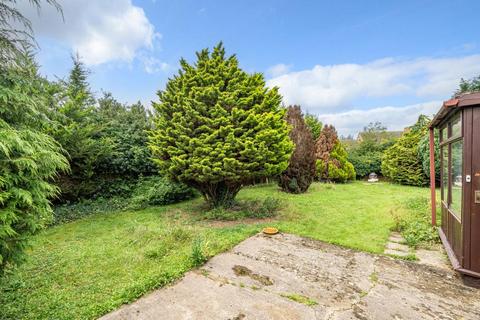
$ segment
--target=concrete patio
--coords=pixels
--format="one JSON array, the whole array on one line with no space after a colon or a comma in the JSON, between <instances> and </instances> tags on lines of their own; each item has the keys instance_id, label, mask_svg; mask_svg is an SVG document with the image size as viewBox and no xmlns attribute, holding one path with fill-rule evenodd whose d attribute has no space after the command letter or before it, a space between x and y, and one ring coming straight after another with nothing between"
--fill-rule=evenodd
<instances>
[{"instance_id":1,"label":"concrete patio","mask_svg":"<svg viewBox=\"0 0 480 320\"><path fill-rule=\"evenodd\" d=\"M368 319L480 319L480 281L472 278L463 278L451 270L356 251L288 234L281 234L270 237L259 234L244 241L230 251L212 258L203 268L188 273L174 285L157 290L128 305L101 318L105 320L131 319Z\"/></svg>"}]
</instances>

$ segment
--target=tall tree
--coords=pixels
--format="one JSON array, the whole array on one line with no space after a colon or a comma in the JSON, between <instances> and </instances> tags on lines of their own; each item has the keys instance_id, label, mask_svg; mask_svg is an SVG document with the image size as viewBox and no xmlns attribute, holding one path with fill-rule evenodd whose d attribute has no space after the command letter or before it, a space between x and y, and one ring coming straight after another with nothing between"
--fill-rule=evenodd
<instances>
[{"instance_id":1,"label":"tall tree","mask_svg":"<svg viewBox=\"0 0 480 320\"><path fill-rule=\"evenodd\" d=\"M50 122L45 113L48 92L46 91L49 84L38 76L38 70L30 55L16 57L16 62L6 67L0 65L0 100L3 104L0 108L0 274L7 266L16 264L22 260L24 250L28 242L28 236L34 234L47 225L52 217L52 210L50 206L50 199L57 194L58 189L50 183L59 171L67 170L68 163L62 152L61 146L45 132Z\"/></svg>"},{"instance_id":2,"label":"tall tree","mask_svg":"<svg viewBox=\"0 0 480 320\"><path fill-rule=\"evenodd\" d=\"M316 173L315 142L313 139L312 134L303 117L300 106L297 105L293 106L289 106L287 110L286 121L292 127L289 135L295 146L292 155L290 159L288 168L279 176L279 185L284 191L292 193L302 193L306 192L313 181Z\"/></svg>"},{"instance_id":3,"label":"tall tree","mask_svg":"<svg viewBox=\"0 0 480 320\"><path fill-rule=\"evenodd\" d=\"M211 206L229 206L233 204L236 195L243 186L250 184L256 179L279 174L286 169L293 146L288 136L288 126L284 119L285 110L280 107L281 99L277 88L267 89L262 73L248 74L239 68L237 59L234 55L227 58L223 44L219 43L210 54L208 48L196 53L197 59L193 65L182 59L180 72L169 80L165 90L158 93L159 101L153 104L155 111L155 129L150 132L150 145L155 161L162 172L172 178L197 189Z\"/></svg>"},{"instance_id":4,"label":"tall tree","mask_svg":"<svg viewBox=\"0 0 480 320\"><path fill-rule=\"evenodd\" d=\"M407 185L422 186L426 185L428 182L427 176L423 169L422 160L419 154L419 149L421 140L428 133L428 126L430 119L424 115L420 115L417 122L412 126L399 138L395 144L386 150L382 160L382 171L383 175L389 178L394 182Z\"/></svg>"},{"instance_id":5,"label":"tall tree","mask_svg":"<svg viewBox=\"0 0 480 320\"><path fill-rule=\"evenodd\" d=\"M332 125L326 125L323 129L316 143L317 174L319 178L327 181L344 182L355 179L355 171L353 165L348 161L346 149L339 140L335 127Z\"/></svg>"},{"instance_id":6,"label":"tall tree","mask_svg":"<svg viewBox=\"0 0 480 320\"><path fill-rule=\"evenodd\" d=\"M94 109L95 99L90 90L87 80L89 72L81 61L78 56L74 56L72 69L67 80L61 82L61 91L58 95L59 99L55 105L55 116L58 124L51 133L67 152L70 161L71 169L69 175L62 175L58 181L62 194L62 200L75 200L83 196L89 196L96 188L96 184L91 180L98 165L107 158L111 157L115 144L111 138L101 134L105 126L95 121Z\"/></svg>"},{"instance_id":7,"label":"tall tree","mask_svg":"<svg viewBox=\"0 0 480 320\"><path fill-rule=\"evenodd\" d=\"M338 136L335 127L332 125L325 125L322 130L316 142L315 147L315 155L317 160L321 161L322 169L320 170L319 179L328 179L328 166L330 159L330 154L338 141Z\"/></svg>"}]
</instances>

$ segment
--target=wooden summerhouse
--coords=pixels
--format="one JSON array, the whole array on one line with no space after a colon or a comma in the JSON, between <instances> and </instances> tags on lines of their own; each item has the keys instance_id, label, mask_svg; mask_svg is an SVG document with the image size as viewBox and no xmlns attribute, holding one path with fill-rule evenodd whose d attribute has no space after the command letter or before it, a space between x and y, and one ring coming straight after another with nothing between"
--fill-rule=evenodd
<instances>
[{"instance_id":1,"label":"wooden summerhouse","mask_svg":"<svg viewBox=\"0 0 480 320\"><path fill-rule=\"evenodd\" d=\"M435 186L434 137L434 130L438 130L440 139L441 185L441 225L439 233L454 269L464 274L480 277L480 92L461 95L444 102L441 108L432 121L430 127L430 165L432 208L432 223L436 226Z\"/></svg>"}]
</instances>

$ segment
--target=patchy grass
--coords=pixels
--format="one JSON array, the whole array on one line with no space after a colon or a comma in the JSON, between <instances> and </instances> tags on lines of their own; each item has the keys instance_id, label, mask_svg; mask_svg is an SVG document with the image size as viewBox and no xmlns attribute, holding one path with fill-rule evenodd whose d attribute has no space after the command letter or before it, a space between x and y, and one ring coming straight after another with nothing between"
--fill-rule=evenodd
<instances>
[{"instance_id":1,"label":"patchy grass","mask_svg":"<svg viewBox=\"0 0 480 320\"><path fill-rule=\"evenodd\" d=\"M33 238L27 262L0 280L1 319L93 319L134 300L153 289L167 285L195 266L200 265L208 258L230 248L246 238L260 231L266 225L256 220L248 219L222 225L201 218L205 213L198 210L203 200L198 198L183 203L134 211L117 212L113 214L94 214L80 220L52 227ZM241 190L239 200L246 201L255 200L262 201L269 197L279 198L281 207L279 214L268 222L282 231L371 252L382 252L391 229L395 224L391 212L416 196L428 197L428 189L401 186L384 183L374 184L356 183L336 185L313 184L308 193L300 195L281 193L275 185L260 185Z\"/></svg>"},{"instance_id":2,"label":"patchy grass","mask_svg":"<svg viewBox=\"0 0 480 320\"><path fill-rule=\"evenodd\" d=\"M391 230L394 224L391 212L405 206L406 202L415 197L420 197L428 199L429 192L427 188L410 187L380 182L375 185L360 181L354 183L344 184L324 184L316 183L312 185L306 194L297 195L281 193L275 185L251 187L240 193L240 199L251 199L272 195L280 199L284 206L282 212L280 221L274 225L279 228L281 232L291 233L373 253L382 253Z\"/></svg>"},{"instance_id":3,"label":"patchy grass","mask_svg":"<svg viewBox=\"0 0 480 320\"><path fill-rule=\"evenodd\" d=\"M289 299L296 302L309 306L314 306L318 304L315 300L313 300L310 298L299 294L293 293L291 294L281 294L281 296Z\"/></svg>"}]
</instances>

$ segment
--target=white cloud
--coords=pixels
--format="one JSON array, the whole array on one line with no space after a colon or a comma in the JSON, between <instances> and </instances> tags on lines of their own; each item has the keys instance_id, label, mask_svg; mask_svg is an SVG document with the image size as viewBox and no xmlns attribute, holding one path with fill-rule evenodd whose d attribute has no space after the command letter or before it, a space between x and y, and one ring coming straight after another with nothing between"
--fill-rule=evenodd
<instances>
[{"instance_id":1,"label":"white cloud","mask_svg":"<svg viewBox=\"0 0 480 320\"><path fill-rule=\"evenodd\" d=\"M433 99L442 99L450 96L458 86L460 78L470 78L480 73L480 54L461 57L451 58L423 58L407 60L388 58L377 60L364 64L316 65L311 69L275 76L267 82L269 86L278 86L286 104L299 104L310 110L320 112L330 112L334 110L346 110L354 105L356 100L364 98L410 96Z\"/></svg>"},{"instance_id":2,"label":"white cloud","mask_svg":"<svg viewBox=\"0 0 480 320\"><path fill-rule=\"evenodd\" d=\"M154 50L155 43L160 38L160 34L156 32L154 27L145 14L143 9L132 4L131 0L117 0L113 1L97 0L66 0L61 2L65 21L62 21L60 14L50 6L44 5L40 13L26 1L22 3L22 10L32 21L36 35L52 38L68 45L74 52L78 52L84 62L89 65L96 65L113 61L131 62L143 50L150 51Z\"/></svg>"},{"instance_id":3,"label":"white cloud","mask_svg":"<svg viewBox=\"0 0 480 320\"><path fill-rule=\"evenodd\" d=\"M151 74L159 72L163 72L167 71L171 69L171 66L167 63L163 62L160 60L154 57L150 56L140 56L139 58L142 62L144 66L144 70L148 73Z\"/></svg>"},{"instance_id":4,"label":"white cloud","mask_svg":"<svg viewBox=\"0 0 480 320\"><path fill-rule=\"evenodd\" d=\"M291 65L281 64L283 63L279 64L278 64L271 67L267 70L267 74L272 77L277 77L281 75L283 75L289 72L291 67Z\"/></svg>"},{"instance_id":5,"label":"white cloud","mask_svg":"<svg viewBox=\"0 0 480 320\"><path fill-rule=\"evenodd\" d=\"M319 115L319 119L324 123L329 124L333 124L339 133L346 136L350 134L355 135L371 122L380 121L390 130L402 130L406 127L415 123L421 113L430 117L437 112L441 106L442 101L433 101L401 107L395 107L389 106L364 110L360 110L356 109L340 113L336 113Z\"/></svg>"}]
</instances>

